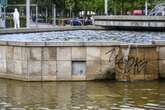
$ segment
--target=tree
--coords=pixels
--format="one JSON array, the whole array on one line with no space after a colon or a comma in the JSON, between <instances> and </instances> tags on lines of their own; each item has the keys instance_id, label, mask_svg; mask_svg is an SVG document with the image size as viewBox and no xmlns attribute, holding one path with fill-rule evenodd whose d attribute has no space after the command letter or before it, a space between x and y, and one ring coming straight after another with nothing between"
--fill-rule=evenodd
<instances>
[{"instance_id":1,"label":"tree","mask_svg":"<svg viewBox=\"0 0 165 110\"><path fill-rule=\"evenodd\" d=\"M45 8L46 7L48 8L49 12L52 10L52 5L55 4L56 4L57 11L62 15L68 12L70 9L71 8L73 12L74 12L76 16L78 15L79 11L88 11L103 12L104 10L104 0L31 0L32 3L36 3L40 6L41 10ZM142 9L146 8L144 6L146 0L109 0L108 8L109 6L110 13L116 14L120 14L120 13L124 14L128 11L136 9ZM148 0L149 4L149 8L152 9L155 5L164 1L165 0ZM27 1L25 0L8 0L8 3L11 4L23 4Z\"/></svg>"}]
</instances>

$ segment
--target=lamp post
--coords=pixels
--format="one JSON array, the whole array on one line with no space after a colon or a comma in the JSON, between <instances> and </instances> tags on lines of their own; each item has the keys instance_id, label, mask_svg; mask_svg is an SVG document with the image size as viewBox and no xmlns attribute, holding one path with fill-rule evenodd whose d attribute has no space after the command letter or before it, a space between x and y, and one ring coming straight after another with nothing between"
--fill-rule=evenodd
<instances>
[{"instance_id":1,"label":"lamp post","mask_svg":"<svg viewBox=\"0 0 165 110\"><path fill-rule=\"evenodd\" d=\"M30 0L26 0L26 28L30 28Z\"/></svg>"},{"instance_id":2,"label":"lamp post","mask_svg":"<svg viewBox=\"0 0 165 110\"><path fill-rule=\"evenodd\" d=\"M0 3L0 19L2 16L2 7Z\"/></svg>"},{"instance_id":3,"label":"lamp post","mask_svg":"<svg viewBox=\"0 0 165 110\"><path fill-rule=\"evenodd\" d=\"M52 8L53 14L53 25L56 26L56 4L53 4L53 10Z\"/></svg>"},{"instance_id":4,"label":"lamp post","mask_svg":"<svg viewBox=\"0 0 165 110\"><path fill-rule=\"evenodd\" d=\"M146 0L145 3L145 14L147 17L148 13L148 1Z\"/></svg>"},{"instance_id":5,"label":"lamp post","mask_svg":"<svg viewBox=\"0 0 165 110\"><path fill-rule=\"evenodd\" d=\"M38 29L38 3L37 1L36 8L36 16L35 14L36 19L35 20L36 26Z\"/></svg>"},{"instance_id":6,"label":"lamp post","mask_svg":"<svg viewBox=\"0 0 165 110\"><path fill-rule=\"evenodd\" d=\"M104 0L104 14L107 15L108 15L108 0Z\"/></svg>"},{"instance_id":7,"label":"lamp post","mask_svg":"<svg viewBox=\"0 0 165 110\"><path fill-rule=\"evenodd\" d=\"M69 7L70 13L70 18L72 18L72 7L71 6Z\"/></svg>"}]
</instances>

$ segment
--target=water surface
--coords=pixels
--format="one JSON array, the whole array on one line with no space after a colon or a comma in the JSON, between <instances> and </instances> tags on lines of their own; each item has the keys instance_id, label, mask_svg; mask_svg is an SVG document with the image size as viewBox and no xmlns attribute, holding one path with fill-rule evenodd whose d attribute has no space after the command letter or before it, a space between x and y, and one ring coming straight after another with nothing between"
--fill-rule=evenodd
<instances>
[{"instance_id":1,"label":"water surface","mask_svg":"<svg viewBox=\"0 0 165 110\"><path fill-rule=\"evenodd\" d=\"M165 110L165 81L144 82L126 83L106 81L100 82L43 82L45 83L37 82L22 82L10 80L6 80L0 79L0 108L3 108L4 103L12 105L12 107L22 108L26 108L28 110L37 110L40 108L48 108L52 110L112 110L120 110L118 109L125 110L146 110L144 109L153 110Z\"/></svg>"},{"instance_id":2,"label":"water surface","mask_svg":"<svg viewBox=\"0 0 165 110\"><path fill-rule=\"evenodd\" d=\"M147 32L125 31L103 31L96 30L98 31L92 30L78 30L74 31L66 31L48 32L30 33L14 34L4 35L0 35L0 40L11 41L27 41L31 42L42 41L53 41L57 42L62 41L77 41L81 42L94 41L116 41L130 43L147 43L151 44L152 41L159 40L165 40L165 32Z\"/></svg>"}]
</instances>

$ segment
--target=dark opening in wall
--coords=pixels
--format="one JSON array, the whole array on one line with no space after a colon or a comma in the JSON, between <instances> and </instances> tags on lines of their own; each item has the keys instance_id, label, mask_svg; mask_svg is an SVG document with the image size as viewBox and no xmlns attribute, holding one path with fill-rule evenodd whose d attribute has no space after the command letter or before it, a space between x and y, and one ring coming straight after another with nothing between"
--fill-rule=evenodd
<instances>
[{"instance_id":1,"label":"dark opening in wall","mask_svg":"<svg viewBox=\"0 0 165 110\"><path fill-rule=\"evenodd\" d=\"M77 75L85 75L86 73L86 62L84 61L72 61L72 75L76 76Z\"/></svg>"}]
</instances>

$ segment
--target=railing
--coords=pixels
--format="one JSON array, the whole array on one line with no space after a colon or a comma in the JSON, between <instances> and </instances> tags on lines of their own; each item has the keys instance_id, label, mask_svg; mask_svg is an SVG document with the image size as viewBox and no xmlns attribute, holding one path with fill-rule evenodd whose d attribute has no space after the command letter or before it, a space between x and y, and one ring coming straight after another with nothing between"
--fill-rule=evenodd
<instances>
[{"instance_id":1,"label":"railing","mask_svg":"<svg viewBox=\"0 0 165 110\"><path fill-rule=\"evenodd\" d=\"M164 16L165 12L165 3L162 3L157 5L150 11L149 16L156 16L160 14L163 16Z\"/></svg>"}]
</instances>

